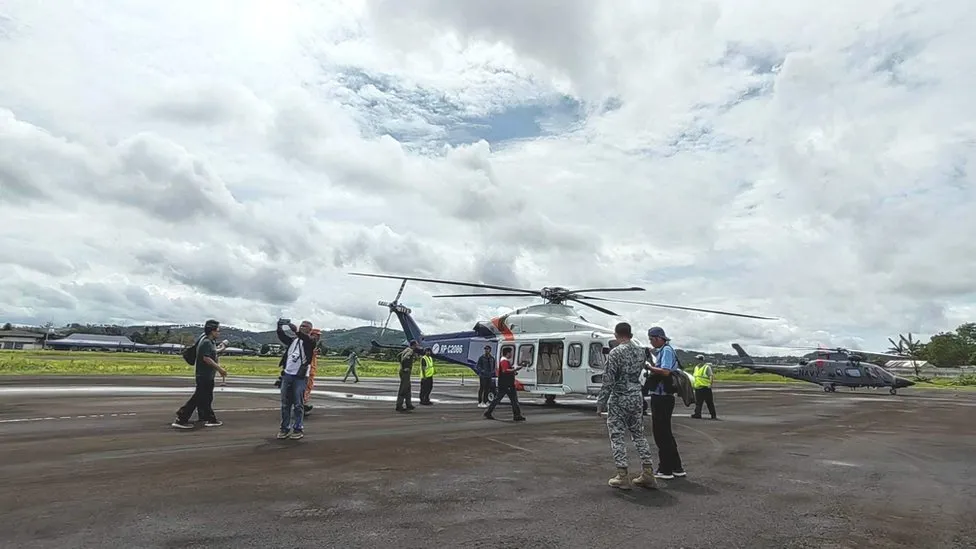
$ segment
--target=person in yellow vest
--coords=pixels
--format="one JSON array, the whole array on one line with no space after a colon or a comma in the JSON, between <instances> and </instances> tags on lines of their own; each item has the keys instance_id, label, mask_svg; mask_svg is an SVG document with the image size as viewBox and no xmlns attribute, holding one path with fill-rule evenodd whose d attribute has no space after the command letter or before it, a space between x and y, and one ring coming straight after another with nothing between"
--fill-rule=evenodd
<instances>
[{"instance_id":1,"label":"person in yellow vest","mask_svg":"<svg viewBox=\"0 0 976 549\"><path fill-rule=\"evenodd\" d=\"M717 419L713 397L712 386L714 379L714 375L712 365L704 361L704 355L696 355L699 362L695 367L693 377L693 384L695 395L695 409L691 417L697 419L701 419L702 406L706 403L712 419Z\"/></svg>"},{"instance_id":2,"label":"person in yellow vest","mask_svg":"<svg viewBox=\"0 0 976 549\"><path fill-rule=\"evenodd\" d=\"M434 368L431 348L424 348L424 354L420 359L421 371L421 376L419 399L421 405L432 405L430 398L433 384Z\"/></svg>"}]
</instances>

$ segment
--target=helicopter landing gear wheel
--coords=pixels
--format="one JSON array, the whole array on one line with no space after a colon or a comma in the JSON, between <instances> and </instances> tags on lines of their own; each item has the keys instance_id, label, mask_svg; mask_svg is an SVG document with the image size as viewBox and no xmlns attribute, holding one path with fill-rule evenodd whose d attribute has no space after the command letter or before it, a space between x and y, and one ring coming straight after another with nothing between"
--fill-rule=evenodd
<instances>
[{"instance_id":1,"label":"helicopter landing gear wheel","mask_svg":"<svg viewBox=\"0 0 976 549\"><path fill-rule=\"evenodd\" d=\"M889 392L891 395L895 395L897 394L897 390L896 389L892 387L889 391Z\"/></svg>"},{"instance_id":2,"label":"helicopter landing gear wheel","mask_svg":"<svg viewBox=\"0 0 976 549\"><path fill-rule=\"evenodd\" d=\"M830 387L828 386L824 386L823 389L825 393L831 392L830 391Z\"/></svg>"},{"instance_id":3,"label":"helicopter landing gear wheel","mask_svg":"<svg viewBox=\"0 0 976 549\"><path fill-rule=\"evenodd\" d=\"M548 406L554 406L556 402L556 395L545 395L545 405Z\"/></svg>"}]
</instances>

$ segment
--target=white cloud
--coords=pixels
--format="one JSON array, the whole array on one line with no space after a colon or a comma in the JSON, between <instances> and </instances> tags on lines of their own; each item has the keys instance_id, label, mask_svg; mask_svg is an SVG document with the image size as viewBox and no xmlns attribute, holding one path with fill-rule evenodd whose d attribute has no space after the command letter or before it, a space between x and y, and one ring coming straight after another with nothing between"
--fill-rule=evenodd
<instances>
[{"instance_id":1,"label":"white cloud","mask_svg":"<svg viewBox=\"0 0 976 549\"><path fill-rule=\"evenodd\" d=\"M376 300L393 298L398 282L353 278L346 271L373 270L525 286L642 285L650 290L634 299L781 316L783 321L761 322L626 305L612 307L641 326L663 324L679 344L723 352L734 339L763 352L763 345L840 344L881 347L897 332L932 334L967 320L974 309L976 162L976 59L963 53L973 49L976 11L964 0L848 3L743 1L732 9L715 2L508 2L485 9L475 2L428 0L403 5L388 1L119 2L64 6L14 0L0 7L0 267L0 319L17 322L198 321L211 317L240 326L264 326L282 312L333 327L386 319ZM410 284L404 298L426 330L464 329L508 303L482 298L459 302L428 297L444 288ZM578 103L581 115L552 112L541 135L520 124L566 95ZM465 136L490 130L492 145Z\"/></svg>"}]
</instances>

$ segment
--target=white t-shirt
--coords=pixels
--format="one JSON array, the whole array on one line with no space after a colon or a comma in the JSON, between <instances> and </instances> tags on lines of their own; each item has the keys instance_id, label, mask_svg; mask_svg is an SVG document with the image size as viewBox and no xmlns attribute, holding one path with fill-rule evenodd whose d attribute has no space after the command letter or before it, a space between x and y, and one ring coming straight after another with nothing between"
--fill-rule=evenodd
<instances>
[{"instance_id":1,"label":"white t-shirt","mask_svg":"<svg viewBox=\"0 0 976 549\"><path fill-rule=\"evenodd\" d=\"M296 338L289 347L288 355L285 366L285 374L292 375L296 375L298 372L302 364L304 356L304 351L301 339L296 337ZM309 373L306 370L306 375Z\"/></svg>"}]
</instances>

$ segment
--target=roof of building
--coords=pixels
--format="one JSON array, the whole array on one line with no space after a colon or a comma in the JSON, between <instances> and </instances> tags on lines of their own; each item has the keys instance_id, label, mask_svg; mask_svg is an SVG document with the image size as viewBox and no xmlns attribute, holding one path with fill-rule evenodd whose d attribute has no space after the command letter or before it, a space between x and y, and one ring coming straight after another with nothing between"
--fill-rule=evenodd
<instances>
[{"instance_id":1,"label":"roof of building","mask_svg":"<svg viewBox=\"0 0 976 549\"><path fill-rule=\"evenodd\" d=\"M75 341L84 341L99 342L119 344L133 344L132 340L126 336L113 335L91 334L74 333L58 341L70 340Z\"/></svg>"},{"instance_id":2,"label":"roof of building","mask_svg":"<svg viewBox=\"0 0 976 549\"><path fill-rule=\"evenodd\" d=\"M27 338L42 339L45 335L40 333L21 330L0 330L0 338L4 337L17 338Z\"/></svg>"}]
</instances>

